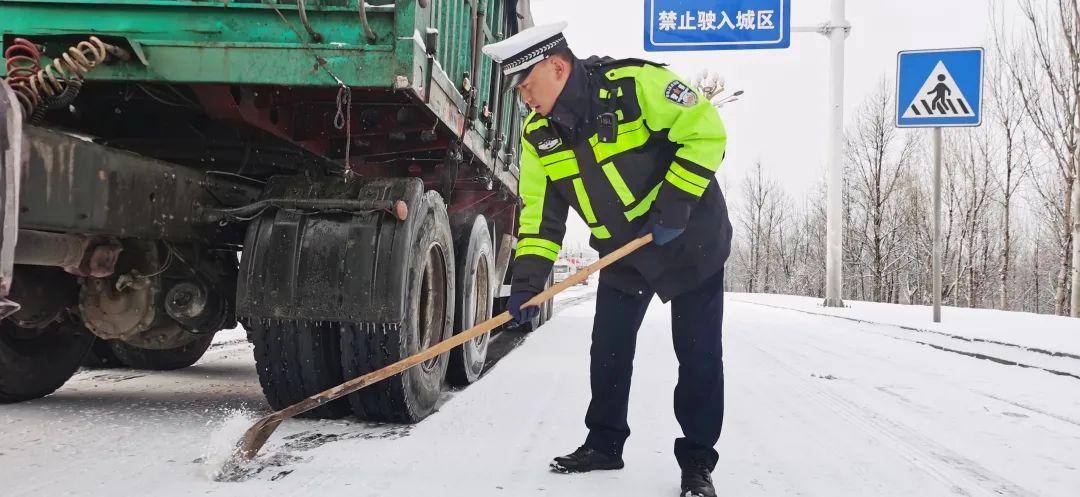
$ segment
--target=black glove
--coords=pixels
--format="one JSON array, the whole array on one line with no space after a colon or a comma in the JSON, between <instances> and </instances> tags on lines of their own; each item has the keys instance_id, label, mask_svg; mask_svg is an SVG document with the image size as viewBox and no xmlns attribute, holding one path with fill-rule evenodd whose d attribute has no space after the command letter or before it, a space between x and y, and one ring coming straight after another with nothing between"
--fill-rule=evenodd
<instances>
[{"instance_id":1,"label":"black glove","mask_svg":"<svg viewBox=\"0 0 1080 497\"><path fill-rule=\"evenodd\" d=\"M517 324L522 324L535 318L539 312L539 307L535 305L523 308L520 307L530 299L534 297L538 293L528 290L512 291L508 301L507 309Z\"/></svg>"},{"instance_id":2,"label":"black glove","mask_svg":"<svg viewBox=\"0 0 1080 497\"><path fill-rule=\"evenodd\" d=\"M639 238L650 233L653 235L653 242L655 245L662 246L670 242L679 236L685 231L685 227L677 228L666 227L661 223L656 215L651 215L643 227L638 233Z\"/></svg>"}]
</instances>

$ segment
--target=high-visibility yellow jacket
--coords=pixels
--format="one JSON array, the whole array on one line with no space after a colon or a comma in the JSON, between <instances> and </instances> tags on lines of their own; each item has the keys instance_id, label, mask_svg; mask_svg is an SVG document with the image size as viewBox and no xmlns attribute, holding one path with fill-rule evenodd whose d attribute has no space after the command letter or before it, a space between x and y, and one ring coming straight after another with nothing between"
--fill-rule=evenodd
<instances>
[{"instance_id":1,"label":"high-visibility yellow jacket","mask_svg":"<svg viewBox=\"0 0 1080 497\"><path fill-rule=\"evenodd\" d=\"M573 207L588 224L593 234L589 243L603 255L633 239L651 214L668 227L686 227L686 231L669 245L645 247L623 262L601 272L601 281L629 292L653 290L665 300L690 289L722 268L730 249L731 228L724 200L714 176L723 159L726 145L726 131L714 106L687 83L661 65L635 59L619 60L593 58L575 65L575 71L585 70L586 81L578 83L582 96L568 97L566 89L559 99L576 98L575 104L592 115L584 129L568 129L534 112L526 118L523 130L519 190L522 202L513 277L513 289L541 290L561 247L569 207ZM605 128L599 115L613 113L618 125Z\"/></svg>"}]
</instances>

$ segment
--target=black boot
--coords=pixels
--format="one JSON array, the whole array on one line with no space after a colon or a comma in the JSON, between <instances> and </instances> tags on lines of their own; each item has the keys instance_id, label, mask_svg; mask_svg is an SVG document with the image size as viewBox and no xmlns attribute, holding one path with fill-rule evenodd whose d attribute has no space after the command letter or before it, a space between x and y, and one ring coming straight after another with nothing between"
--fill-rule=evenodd
<instances>
[{"instance_id":1,"label":"black boot","mask_svg":"<svg viewBox=\"0 0 1080 497\"><path fill-rule=\"evenodd\" d=\"M625 466L621 457L604 453L584 446L582 446L572 453L565 456L557 457L553 460L550 466L554 472L563 473L581 473L596 470L610 470L621 469Z\"/></svg>"},{"instance_id":2,"label":"black boot","mask_svg":"<svg viewBox=\"0 0 1080 497\"><path fill-rule=\"evenodd\" d=\"M681 486L681 497L716 497L715 489L711 477L711 471L706 464L695 464L682 469Z\"/></svg>"}]
</instances>

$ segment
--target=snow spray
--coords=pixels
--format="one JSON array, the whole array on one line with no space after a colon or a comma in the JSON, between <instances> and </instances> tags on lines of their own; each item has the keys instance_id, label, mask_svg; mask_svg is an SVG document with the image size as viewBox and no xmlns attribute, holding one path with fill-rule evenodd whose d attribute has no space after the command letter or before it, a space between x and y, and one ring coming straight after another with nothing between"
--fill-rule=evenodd
<instances>
[{"instance_id":1,"label":"snow spray","mask_svg":"<svg viewBox=\"0 0 1080 497\"><path fill-rule=\"evenodd\" d=\"M219 425L211 434L201 459L207 476L214 481L237 481L243 479L248 473L242 461L234 461L233 455L238 447L238 441L247 429L257 418L251 413L240 409L227 411L225 417L211 422Z\"/></svg>"}]
</instances>

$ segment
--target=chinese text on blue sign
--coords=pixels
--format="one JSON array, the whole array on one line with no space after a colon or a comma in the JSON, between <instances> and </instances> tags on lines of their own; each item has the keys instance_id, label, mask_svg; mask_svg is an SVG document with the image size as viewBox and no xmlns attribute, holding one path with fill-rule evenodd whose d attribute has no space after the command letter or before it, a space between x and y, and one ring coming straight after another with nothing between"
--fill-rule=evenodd
<instances>
[{"instance_id":1,"label":"chinese text on blue sign","mask_svg":"<svg viewBox=\"0 0 1080 497\"><path fill-rule=\"evenodd\" d=\"M787 48L790 43L790 0L645 0L645 50L650 51L676 51Z\"/></svg>"},{"instance_id":2,"label":"chinese text on blue sign","mask_svg":"<svg viewBox=\"0 0 1080 497\"><path fill-rule=\"evenodd\" d=\"M909 127L979 126L981 122L982 70L982 58L983 52L981 48L905 51L898 53L897 88L897 127Z\"/></svg>"}]
</instances>

